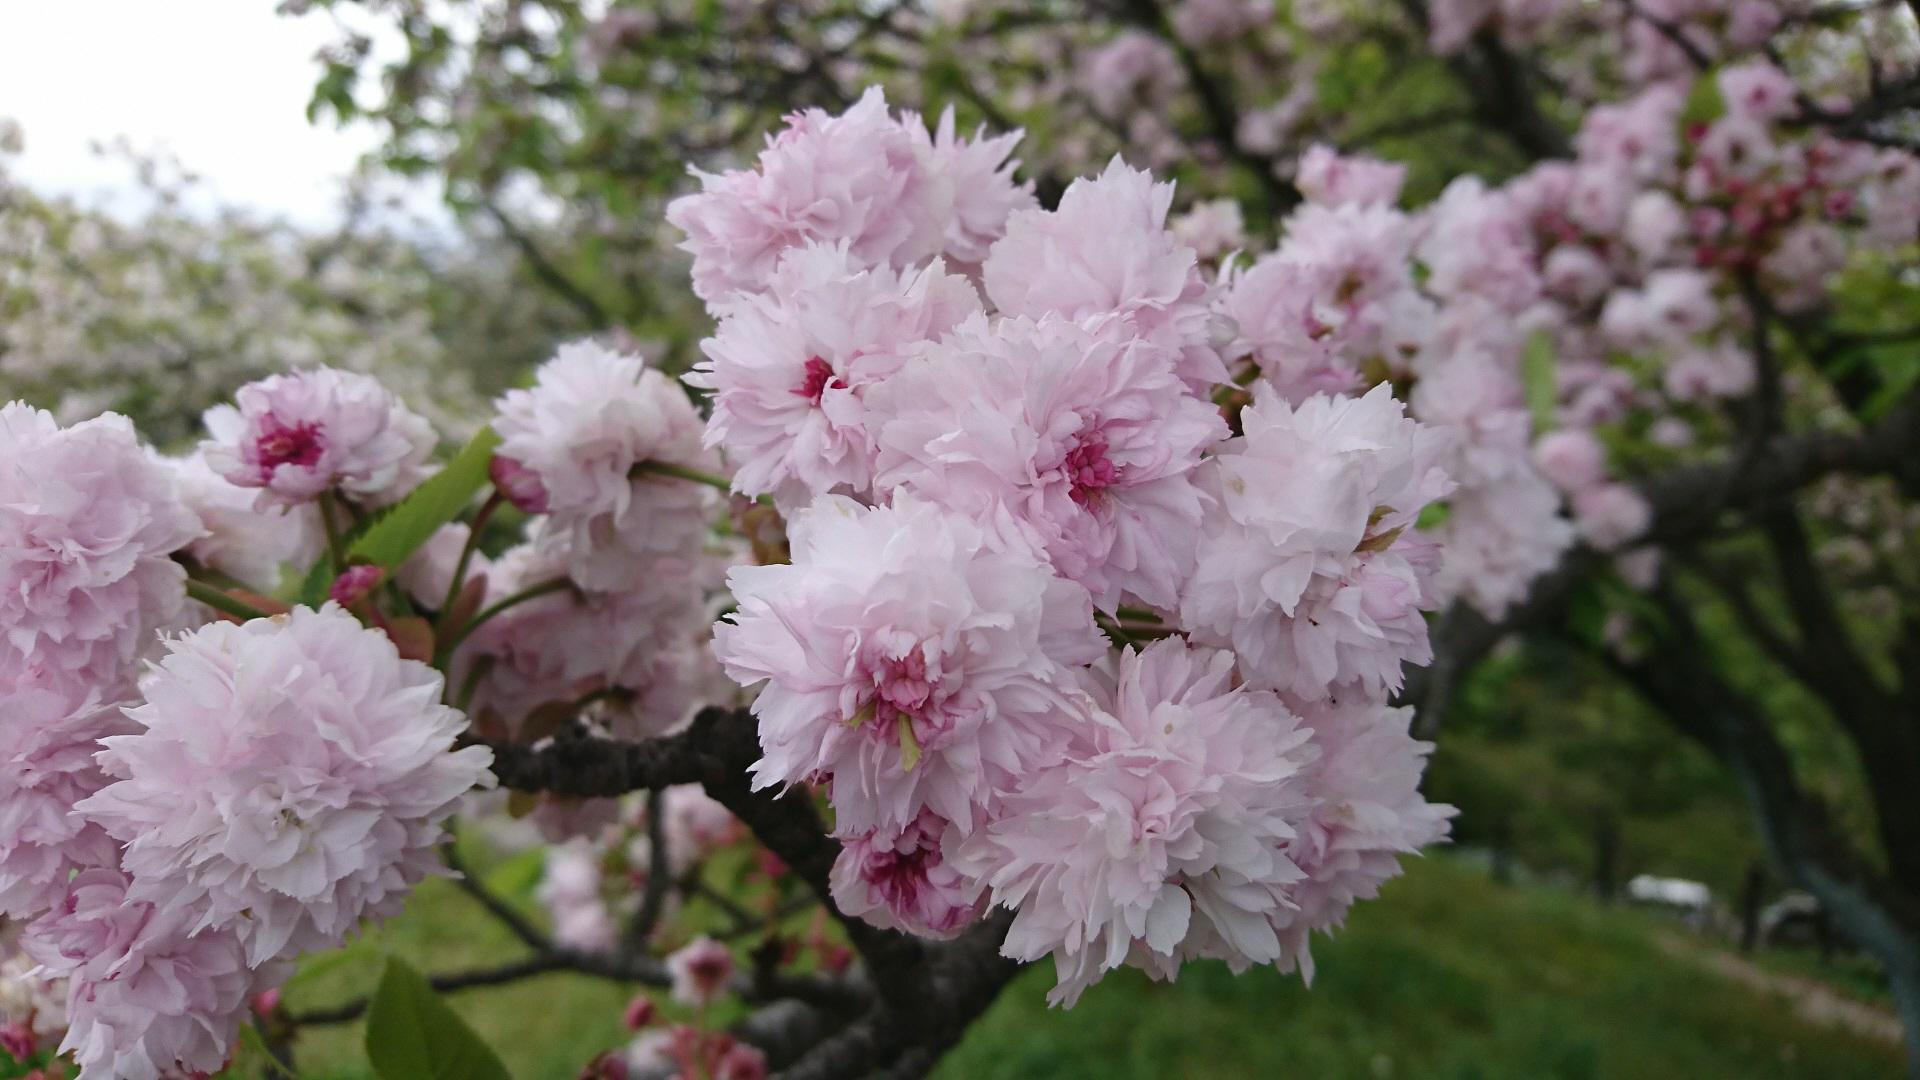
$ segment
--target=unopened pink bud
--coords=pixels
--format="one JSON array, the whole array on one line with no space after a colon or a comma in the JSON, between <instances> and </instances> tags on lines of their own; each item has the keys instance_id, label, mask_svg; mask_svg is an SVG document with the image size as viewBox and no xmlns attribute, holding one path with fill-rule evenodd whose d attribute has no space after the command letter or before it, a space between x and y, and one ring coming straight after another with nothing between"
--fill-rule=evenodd
<instances>
[{"instance_id":1,"label":"unopened pink bud","mask_svg":"<svg viewBox=\"0 0 1920 1080\"><path fill-rule=\"evenodd\" d=\"M329 598L345 607L351 608L367 597L384 579L384 572L380 567L368 564L363 564L350 567L338 576L329 590Z\"/></svg>"},{"instance_id":2,"label":"unopened pink bud","mask_svg":"<svg viewBox=\"0 0 1920 1080\"><path fill-rule=\"evenodd\" d=\"M652 999L645 995L638 995L630 1002L624 1013L623 1022L628 1029L636 1031L652 1022L656 1014L656 1007Z\"/></svg>"},{"instance_id":3,"label":"unopened pink bud","mask_svg":"<svg viewBox=\"0 0 1920 1080\"><path fill-rule=\"evenodd\" d=\"M496 455L490 463L489 474L492 481L501 494L518 509L529 514L545 513L548 509L548 493L538 475L514 459Z\"/></svg>"},{"instance_id":4,"label":"unopened pink bud","mask_svg":"<svg viewBox=\"0 0 1920 1080\"><path fill-rule=\"evenodd\" d=\"M15 1021L0 1025L0 1050L3 1050L17 1061L24 1061L33 1055L36 1049L36 1040L33 1032L27 1024Z\"/></svg>"}]
</instances>

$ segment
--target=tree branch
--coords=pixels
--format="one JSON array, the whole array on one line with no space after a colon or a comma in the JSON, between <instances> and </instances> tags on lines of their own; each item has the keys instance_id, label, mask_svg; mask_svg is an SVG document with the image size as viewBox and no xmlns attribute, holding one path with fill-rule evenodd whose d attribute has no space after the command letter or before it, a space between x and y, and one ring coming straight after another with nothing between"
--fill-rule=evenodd
<instances>
[{"instance_id":1,"label":"tree branch","mask_svg":"<svg viewBox=\"0 0 1920 1080\"><path fill-rule=\"evenodd\" d=\"M1174 52L1199 103L1212 138L1230 158L1253 174L1261 186L1268 213L1277 216L1298 203L1302 197L1292 183L1279 175L1277 159L1271 155L1254 152L1242 143L1239 136L1240 117L1228 89L1208 70L1198 54L1172 29L1160 4L1154 0L1127 0L1123 11L1129 21L1161 38Z\"/></svg>"},{"instance_id":2,"label":"tree branch","mask_svg":"<svg viewBox=\"0 0 1920 1080\"><path fill-rule=\"evenodd\" d=\"M666 808L663 790L657 788L650 792L647 803L648 869L640 906L625 929L622 943L630 953L641 949L652 934L664 910L671 874L671 862L664 822Z\"/></svg>"},{"instance_id":3,"label":"tree branch","mask_svg":"<svg viewBox=\"0 0 1920 1080\"><path fill-rule=\"evenodd\" d=\"M1895 888L1870 870L1824 806L1801 789L1791 758L1757 704L1724 680L1682 601L1669 590L1655 592L1665 618L1654 646L1637 658L1606 657L1613 670L1678 729L1705 747L1733 773L1758 821L1762 837L1777 862L1797 884L1813 893L1851 939L1874 952L1886 965L1894 995L1906 1019L1909 1053L1920 1052L1920 939L1920 913L1912 893Z\"/></svg>"},{"instance_id":4,"label":"tree branch","mask_svg":"<svg viewBox=\"0 0 1920 1080\"><path fill-rule=\"evenodd\" d=\"M566 970L570 967L559 953L537 953L532 956L504 965L432 976L428 981L436 991L447 992L509 984L539 974ZM350 1022L363 1016L370 1004L370 998L360 997L339 1005L291 1014L289 1020L295 1027L331 1025Z\"/></svg>"},{"instance_id":5,"label":"tree branch","mask_svg":"<svg viewBox=\"0 0 1920 1080\"><path fill-rule=\"evenodd\" d=\"M577 310L593 329L606 329L617 324L603 305L570 277L543 252L536 241L516 224L490 197L482 206L507 240L519 251L536 278L553 290L555 294Z\"/></svg>"},{"instance_id":6,"label":"tree branch","mask_svg":"<svg viewBox=\"0 0 1920 1080\"><path fill-rule=\"evenodd\" d=\"M502 740L467 737L466 744L488 746L494 754L493 770L502 785L510 789L582 797L608 797L684 783L696 783L736 766L743 771L757 755L757 739L743 748L727 742L738 737L738 724L726 723L735 715L727 709L704 709L684 732L662 738L632 741L601 738L569 725L547 740L528 745Z\"/></svg>"},{"instance_id":7,"label":"tree branch","mask_svg":"<svg viewBox=\"0 0 1920 1080\"><path fill-rule=\"evenodd\" d=\"M1643 541L1664 544L1689 541L1707 534L1729 510L1759 510L1779 504L1813 481L1832 474L1911 474L1920 467L1920 395L1912 395L1860 432L1816 432L1772 438L1752 460L1719 461L1676 467L1640 482L1638 489L1652 510L1652 522ZM1511 632L1557 623L1572 592L1605 557L1583 547L1564 555L1560 565L1535 581L1526 598L1498 620L1490 620L1459 601L1437 619L1432 630L1434 661L1424 670L1411 670L1396 702L1418 706L1417 730L1429 738L1443 721L1456 679Z\"/></svg>"}]
</instances>

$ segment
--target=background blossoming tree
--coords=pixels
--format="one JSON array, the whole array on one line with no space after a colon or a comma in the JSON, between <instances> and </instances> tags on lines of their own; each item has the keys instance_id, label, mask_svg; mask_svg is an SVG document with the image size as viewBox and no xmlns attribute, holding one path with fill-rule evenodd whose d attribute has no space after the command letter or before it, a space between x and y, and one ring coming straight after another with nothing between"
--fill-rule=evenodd
<instances>
[{"instance_id":1,"label":"background blossoming tree","mask_svg":"<svg viewBox=\"0 0 1920 1080\"><path fill-rule=\"evenodd\" d=\"M1735 773L1774 859L1884 964L1911 1038L1920 1037L1920 725L1908 550L1920 439L1916 14L1901 3L1649 2L1110 4L326 4L347 30L315 105L390 125L389 164L445 172L451 196L590 327L660 338L650 356L588 340L560 348L452 454L392 380L322 365L256 379L204 414L198 446L161 458L121 418L67 419L16 403L0 416L0 548L6 563L0 896L63 1019L12 1038L15 1058L70 1051L88 1077L219 1069L245 1030L283 1059L300 1027L371 1010L369 1052L385 1076L422 1054L500 1069L430 994L557 970L657 984L697 1011L735 997L751 1007L735 1024L651 1026L631 1050L588 1063L589 1075L921 1075L1028 961L1052 959L1062 1005L1123 964L1167 980L1200 958L1313 973L1311 941L1446 831L1451 811L1419 794L1427 743L1471 669L1508 638L1619 679ZM534 828L549 844L543 930L468 876L459 880L530 949L525 963L424 979L396 966L369 1000L302 1016L273 997L291 964L394 912L424 876L462 869L445 827L453 814ZM1854 751L1867 831L1840 828L1769 708L1778 679L1794 680ZM355 19L393 17L410 46L374 88ZM726 896L700 866L749 836L759 856ZM742 955L718 939L764 933L818 905L831 919ZM704 904L733 924L687 938Z\"/></svg>"}]
</instances>

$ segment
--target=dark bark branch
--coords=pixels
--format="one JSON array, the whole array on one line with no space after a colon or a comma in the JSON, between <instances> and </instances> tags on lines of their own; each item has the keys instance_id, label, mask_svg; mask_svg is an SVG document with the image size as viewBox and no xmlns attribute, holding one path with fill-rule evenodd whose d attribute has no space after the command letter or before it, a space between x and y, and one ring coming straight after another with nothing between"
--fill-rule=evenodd
<instances>
[{"instance_id":1,"label":"dark bark branch","mask_svg":"<svg viewBox=\"0 0 1920 1080\"><path fill-rule=\"evenodd\" d=\"M443 860L455 874L454 884L484 908L488 913L505 926L524 944L539 953L553 952L552 942L545 935L508 902L485 887L471 872L461 859L454 843L449 842L442 847Z\"/></svg>"},{"instance_id":2,"label":"dark bark branch","mask_svg":"<svg viewBox=\"0 0 1920 1080\"><path fill-rule=\"evenodd\" d=\"M627 951L634 952L642 948L652 934L664 910L671 877L670 860L664 823L665 803L662 789L654 789L649 795L647 803L648 871L640 906L625 929L622 943Z\"/></svg>"},{"instance_id":3,"label":"dark bark branch","mask_svg":"<svg viewBox=\"0 0 1920 1080\"><path fill-rule=\"evenodd\" d=\"M730 714L727 710L708 709L699 714L689 728L675 736L637 741L614 740L596 737L574 726L565 727L550 739L531 745L469 737L469 744L488 746L494 753L493 771L505 788L578 797L606 797L678 784L698 782L736 766L743 771L757 753L757 742L745 748L745 755L715 737Z\"/></svg>"},{"instance_id":4,"label":"dark bark branch","mask_svg":"<svg viewBox=\"0 0 1920 1080\"><path fill-rule=\"evenodd\" d=\"M794 1075L844 1077L891 1066L909 1051L928 1062L954 1043L1012 976L1018 965L997 955L1008 917L989 918L952 942L927 942L841 915L831 902L829 874L840 847L828 833L810 795L800 788L781 793L751 790L747 768L759 755L756 721L746 710L707 709L680 735L639 742L598 739L571 728L534 748L491 741L501 782L516 789L599 796L696 781L736 816L836 915L861 956L874 996L839 981L811 982L772 972L757 973L751 980L760 996L830 1003L823 1016L859 1014L859 1018L798 1058Z\"/></svg>"},{"instance_id":5,"label":"dark bark branch","mask_svg":"<svg viewBox=\"0 0 1920 1080\"><path fill-rule=\"evenodd\" d=\"M1671 21L1653 15L1645 10L1634 0L1620 0L1630 17L1647 23L1681 50L1695 69L1702 72L1710 70L1714 60L1693 40L1687 36L1684 28Z\"/></svg>"},{"instance_id":6,"label":"dark bark branch","mask_svg":"<svg viewBox=\"0 0 1920 1080\"><path fill-rule=\"evenodd\" d=\"M1509 634L1527 628L1559 623L1572 592L1602 561L1598 554L1582 549L1567 553L1558 567L1534 581L1526 598L1497 620L1490 620L1465 602L1457 602L1439 616L1431 629L1434 657L1428 667L1408 669L1402 690L1395 695L1395 705L1415 705L1414 731L1421 739L1434 737L1445 717L1459 679Z\"/></svg>"},{"instance_id":7,"label":"dark bark branch","mask_svg":"<svg viewBox=\"0 0 1920 1080\"><path fill-rule=\"evenodd\" d=\"M1747 431L1746 461L1750 464L1765 447L1766 441L1779 433L1782 426L1784 406L1781 383L1781 365L1773 345L1772 330L1774 311L1753 271L1744 271L1739 276L1739 289L1751 322L1750 341L1756 369L1755 387L1751 395Z\"/></svg>"},{"instance_id":8,"label":"dark bark branch","mask_svg":"<svg viewBox=\"0 0 1920 1080\"><path fill-rule=\"evenodd\" d=\"M541 953L501 966L431 976L429 982L436 991L447 992L509 984L536 975L569 969L563 957L554 953ZM369 998L360 997L339 1005L292 1014L289 1021L296 1026L323 1026L354 1021L363 1015L371 1003Z\"/></svg>"},{"instance_id":9,"label":"dark bark branch","mask_svg":"<svg viewBox=\"0 0 1920 1080\"><path fill-rule=\"evenodd\" d=\"M1920 716L1907 706L1896 686L1887 686L1870 663L1835 601L1837 595L1816 563L1810 539L1798 513L1790 505L1771 512L1763 521L1763 531L1779 565L1783 593L1798 623L1811 660L1809 687L1826 702L1829 712L1858 748L1883 849L1892 877L1903 886L1920 896L1920 802L1911 790L1920 768Z\"/></svg>"},{"instance_id":10,"label":"dark bark branch","mask_svg":"<svg viewBox=\"0 0 1920 1080\"><path fill-rule=\"evenodd\" d=\"M1472 101L1471 117L1480 121L1485 129L1500 136L1530 159L1570 158L1573 148L1567 133L1541 111L1532 89L1539 73L1529 64L1512 54L1490 27L1477 32L1469 50L1444 59ZM1430 17L1425 0L1399 0L1398 7L1423 38L1430 33Z\"/></svg>"},{"instance_id":11,"label":"dark bark branch","mask_svg":"<svg viewBox=\"0 0 1920 1080\"><path fill-rule=\"evenodd\" d=\"M1862 432L1817 432L1773 438L1749 461L1720 461L1677 467L1642 481L1638 487L1654 512L1645 542L1663 544L1682 543L1709 535L1723 515L1734 510L1763 512L1788 500L1805 485L1831 474L1913 474L1920 465L1920 396L1910 397ZM1442 724L1455 681L1509 633L1558 623L1574 590L1605 558L1581 547L1565 555L1559 567L1533 582L1527 597L1499 620L1490 620L1461 602L1440 616L1432 630L1435 659L1428 668L1410 670L1397 702L1419 706L1417 728L1427 738Z\"/></svg>"},{"instance_id":12,"label":"dark bark branch","mask_svg":"<svg viewBox=\"0 0 1920 1080\"><path fill-rule=\"evenodd\" d=\"M880 995L873 1007L833 1037L821 1043L781 1075L781 1080L831 1080L872 1075L918 1076L961 1038L965 1031L993 1001L1018 970L1018 964L999 955L998 948L1011 921L1011 912L997 911L956 940L929 945L925 962L914 972L915 977Z\"/></svg>"},{"instance_id":13,"label":"dark bark branch","mask_svg":"<svg viewBox=\"0 0 1920 1080\"><path fill-rule=\"evenodd\" d=\"M523 230L490 198L483 207L504 236L519 252L536 278L553 290L556 295L576 309L593 329L604 329L617 325L603 305L549 258L534 239Z\"/></svg>"},{"instance_id":14,"label":"dark bark branch","mask_svg":"<svg viewBox=\"0 0 1920 1080\"><path fill-rule=\"evenodd\" d=\"M1682 540L1705 533L1722 513L1734 509L1757 509L1782 500L1813 481L1832 474L1864 475L1882 473L1900 474L1915 469L1914 454L1920 450L1920 399L1911 397L1859 432L1822 431L1773 438L1751 462L1711 462L1675 468L1642 482L1640 489L1654 509L1654 522L1647 539L1654 541Z\"/></svg>"},{"instance_id":15,"label":"dark bark branch","mask_svg":"<svg viewBox=\"0 0 1920 1080\"><path fill-rule=\"evenodd\" d=\"M1800 637L1811 654L1812 689L1827 701L1837 719L1857 737L1862 733L1861 725L1872 723L1891 703L1834 603L1835 593L1816 564L1810 540L1798 513L1790 505L1771 510L1762 520L1762 530L1778 564L1782 591L1801 631Z\"/></svg>"},{"instance_id":16,"label":"dark bark branch","mask_svg":"<svg viewBox=\"0 0 1920 1080\"><path fill-rule=\"evenodd\" d=\"M1819 675L1812 661L1800 644L1774 625L1774 619L1761 609L1749 585L1749 578L1738 569L1731 573L1723 572L1711 558L1698 556L1691 552L1680 555L1691 572L1714 590L1732 609L1743 631L1755 640L1768 655L1803 683L1810 685Z\"/></svg>"},{"instance_id":17,"label":"dark bark branch","mask_svg":"<svg viewBox=\"0 0 1920 1080\"><path fill-rule=\"evenodd\" d=\"M713 736L752 748L738 767L703 779L707 792L752 829L757 839L784 862L836 917L867 964L876 983L887 992L895 979L909 978L921 959L922 943L906 934L878 929L863 921L843 915L832 902L829 875L841 845L829 835L809 793L799 787L783 793L751 791L745 765L757 755L757 737L752 716L743 710L729 714L714 727Z\"/></svg>"},{"instance_id":18,"label":"dark bark branch","mask_svg":"<svg viewBox=\"0 0 1920 1080\"><path fill-rule=\"evenodd\" d=\"M1271 155L1254 152L1241 141L1239 135L1240 117L1229 88L1209 71L1198 54L1172 28L1160 3L1155 0L1126 0L1123 13L1129 21L1161 38L1174 52L1199 103L1211 137L1228 157L1253 174L1260 185L1267 213L1276 217L1300 202L1300 194L1291 182L1280 177L1277 159Z\"/></svg>"}]
</instances>

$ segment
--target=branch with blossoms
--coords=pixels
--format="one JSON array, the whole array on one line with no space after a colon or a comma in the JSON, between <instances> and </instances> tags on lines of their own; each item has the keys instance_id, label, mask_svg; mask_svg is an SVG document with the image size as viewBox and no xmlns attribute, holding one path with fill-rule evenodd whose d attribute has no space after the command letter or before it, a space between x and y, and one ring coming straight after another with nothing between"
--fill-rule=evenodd
<instances>
[{"instance_id":1,"label":"branch with blossoms","mask_svg":"<svg viewBox=\"0 0 1920 1080\"><path fill-rule=\"evenodd\" d=\"M1433 696L1517 617L1554 618L1569 592L1619 577L1664 603L1662 550L1756 518L1784 568L1811 561L1785 496L1823 477L1909 472L1919 421L1909 400L1858 424L1811 424L1782 394L1792 355L1774 331L1825 304L1847 260L1892 257L1912 242L1920 172L1912 156L1804 125L1796 82L1760 58L1669 79L1672 41L1624 24L1629 65L1667 73L1589 116L1559 159L1496 186L1464 177L1419 211L1401 208L1404 167L1311 146L1297 156L1295 207L1272 251L1214 264L1169 219L1175 190L1118 157L1041 207L1012 157L1020 138L894 111L876 88L836 112L794 112L749 168L710 174L668 208L714 328L685 379L594 341L563 346L462 451L436 468L428 426L378 381L321 367L253 382L209 415L197 455L159 460L113 417L66 426L23 404L0 413L5 550L23 587L5 590L0 673L24 720L8 730L0 782L34 827L0 845L0 903L45 975L66 980L66 1049L89 1077L219 1068L248 1010L294 963L395 912L441 861L455 810L503 844L545 839L544 928L472 878L461 885L532 954L506 967L440 976L448 991L558 969L668 988L686 1020L634 1003L635 1044L587 1063L588 1075L828 1076L924 1074L1025 963L1050 958L1065 1007L1121 965L1170 981L1195 959L1312 973L1312 945L1450 825L1419 789L1427 751L1395 697ZM1532 100L1514 22L1436 3L1426 25L1499 100ZM1704 650L1674 615L1644 634L1675 647L1618 666L1658 706L1679 712L1715 691L1673 665ZM1246 125L1190 47L1182 54L1217 132ZM1750 30L1729 14L1700 27L1718 64ZM1200 38L1223 23L1145 6L1155 28ZM1808 631L1839 622L1829 597L1793 594ZM764 1005L728 1031L707 1022L725 995ZM713 933L709 908L759 942L745 959ZM809 897L817 918L803 931L784 921ZM316 1024L360 1007L286 1014Z\"/></svg>"},{"instance_id":2,"label":"branch with blossoms","mask_svg":"<svg viewBox=\"0 0 1920 1080\"><path fill-rule=\"evenodd\" d=\"M1170 979L1192 958L1310 967L1308 941L1445 829L1450 812L1417 793L1426 748L1385 698L1426 648L1423 608L1435 549L1414 527L1423 507L1446 492L1445 441L1387 392L1289 395L1263 381L1225 417L1211 397L1231 376L1198 261L1164 226L1172 189L1117 162L1043 211L1013 175L1012 136L970 138L889 111L876 91L841 115L798 113L755 170L717 175L672 208L719 326L687 382L710 392L710 415L643 359L584 343L563 347L464 450L436 469L430 428L373 379L323 368L262 379L208 414L201 451L180 461L151 458L117 418L64 427L26 405L7 406L10 514L36 566L2 659L38 737L8 781L60 828L5 850L6 907L46 974L67 979L67 1049L88 1077L218 1068L249 1006L307 955L391 914L438 864L449 817L504 781L528 823L555 842L541 889L555 926L542 932L471 879L463 885L533 953L508 967L440 976L449 991L557 969L671 987L697 1020L652 1030L625 1066L740 1076L790 1061L794 1077L927 1068L1026 961L1052 957L1065 1005L1122 962ZM797 972L775 936L743 982L725 944L663 927L667 874L686 882L716 843L715 813L744 824L761 846L773 905L791 880L825 905L860 964L850 981ZM703 1027L706 1007L725 994L791 1001L729 1033ZM787 200L845 198L817 233L794 237ZM827 968L848 964L824 929L799 944ZM750 709L699 707L732 695L722 676L755 693ZM364 1007L351 1004L279 1019L338 1022ZM717 486L770 504L742 501L725 524ZM146 971L168 971L180 994L152 994ZM710 622L724 569L732 613ZM609 907L608 873L635 886ZM614 795L660 792L625 810Z\"/></svg>"}]
</instances>

